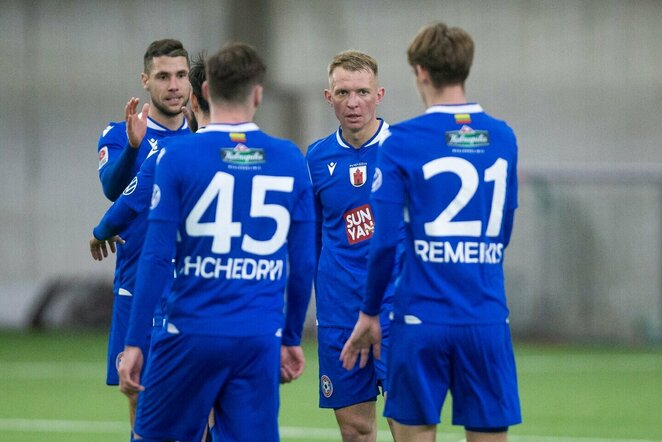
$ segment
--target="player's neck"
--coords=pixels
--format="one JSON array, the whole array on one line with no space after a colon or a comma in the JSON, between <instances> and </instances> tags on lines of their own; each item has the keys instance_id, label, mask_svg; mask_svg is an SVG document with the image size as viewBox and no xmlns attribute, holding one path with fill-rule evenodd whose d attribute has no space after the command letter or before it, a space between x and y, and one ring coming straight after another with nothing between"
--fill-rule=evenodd
<instances>
[{"instance_id":1,"label":"player's neck","mask_svg":"<svg viewBox=\"0 0 662 442\"><path fill-rule=\"evenodd\" d=\"M173 131L176 131L182 127L184 117L183 112L173 116L169 116L162 113L157 110L155 106L152 105L150 108L149 115L150 118L155 121L159 124Z\"/></svg>"},{"instance_id":2,"label":"player's neck","mask_svg":"<svg viewBox=\"0 0 662 442\"><path fill-rule=\"evenodd\" d=\"M450 105L463 104L467 103L464 87L460 84L457 84L444 87L440 89L430 87L428 90L422 91L423 99L427 108L434 105Z\"/></svg>"},{"instance_id":3,"label":"player's neck","mask_svg":"<svg viewBox=\"0 0 662 442\"><path fill-rule=\"evenodd\" d=\"M346 129L341 126L343 138L354 148L357 149L361 148L364 144L374 136L380 127L381 121L377 119L373 119L371 123L365 126L358 131L353 131L350 129Z\"/></svg>"},{"instance_id":4,"label":"player's neck","mask_svg":"<svg viewBox=\"0 0 662 442\"><path fill-rule=\"evenodd\" d=\"M248 122L252 122L255 114L256 108L251 106L235 105L222 105L212 104L210 111L210 123L231 124L243 123Z\"/></svg>"}]
</instances>

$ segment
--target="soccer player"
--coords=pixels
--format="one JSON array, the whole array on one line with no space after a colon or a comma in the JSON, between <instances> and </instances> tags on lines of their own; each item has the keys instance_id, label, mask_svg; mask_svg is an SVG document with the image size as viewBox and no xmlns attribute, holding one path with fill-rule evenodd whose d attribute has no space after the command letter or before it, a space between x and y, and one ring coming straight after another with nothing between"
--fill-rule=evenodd
<instances>
[{"instance_id":1,"label":"soccer player","mask_svg":"<svg viewBox=\"0 0 662 442\"><path fill-rule=\"evenodd\" d=\"M215 431L223 441L278 441L279 379L282 371L293 380L301 375L305 362L300 340L311 289L314 264L314 213L311 185L303 156L292 142L267 135L251 121L262 99L265 66L255 50L246 44L236 43L227 45L206 60L207 81L202 88L210 103L211 123L194 134L171 140L159 155L146 240L140 262L135 296L120 374L122 392L140 392L135 426L136 440L193 440L206 421L211 407L217 411ZM165 304L166 325L154 335L142 382L140 373L143 362L142 345L152 323L151 316L170 275L171 256L175 256L177 274Z\"/></svg>"},{"instance_id":2,"label":"soccer player","mask_svg":"<svg viewBox=\"0 0 662 442\"><path fill-rule=\"evenodd\" d=\"M188 53L180 41L171 39L153 41L148 47L144 55L144 69L140 76L143 87L150 95L149 103L145 103L140 114L136 113L139 102L139 98L132 98L125 107L125 121L109 123L103 131L98 143L99 165L99 175L104 193L109 200L114 201L118 198L135 175L150 151L158 149L159 142L166 137L190 133L182 111L189 98L190 86L188 78L189 62ZM139 131L133 131L133 125L147 126Z\"/></svg>"},{"instance_id":3,"label":"soccer player","mask_svg":"<svg viewBox=\"0 0 662 442\"><path fill-rule=\"evenodd\" d=\"M414 71L417 89L427 109L423 115L392 126L379 151L372 200L378 222L370 249L367 291L356 326L341 355L345 368L353 368L358 357L361 366L365 364L371 344L379 355L379 308L394 260L398 223L405 219L407 236L403 274L394 294L388 365L388 393L384 415L393 419L396 441L434 441L442 405L449 389L453 398L453 424L465 426L467 442L506 442L508 427L521 422L515 364L509 328L509 314L504 286L503 254L509 242L517 201L517 148L515 135L507 124L485 113L479 104L466 102L464 85L473 60L474 42L464 30L437 23L421 29L408 48L408 60Z\"/></svg>"},{"instance_id":4,"label":"soccer player","mask_svg":"<svg viewBox=\"0 0 662 442\"><path fill-rule=\"evenodd\" d=\"M108 256L108 249L114 253L118 242L122 250L123 264L120 276L120 285L127 293L133 293L140 255L147 229L147 217L151 200L158 150L152 150L141 166L139 171L130 184L108 210L94 230L90 245L91 258L99 261ZM196 121L204 126L209 120L209 104L202 95L201 87L205 79L204 59L200 57L192 62L188 75L191 85L191 111L188 117L189 121ZM116 308L117 313L122 311L123 315L115 317L112 326L111 337L116 345L111 345L112 352L108 360L113 363L107 370L112 370L117 380L117 366L121 357L121 352L124 348L124 341L132 297L127 297L116 300L116 307L125 307L121 310ZM137 394L129 395L129 414L132 426L134 422ZM154 327L160 327L164 321L160 306L157 306L154 316ZM121 236L125 230L129 232L130 240L127 244ZM133 128L139 128L141 124L146 125L146 120L140 119ZM142 348L146 355L149 348Z\"/></svg>"},{"instance_id":5,"label":"soccer player","mask_svg":"<svg viewBox=\"0 0 662 442\"><path fill-rule=\"evenodd\" d=\"M99 142L99 175L106 195L113 201L123 192L128 195L135 194L110 210L94 235L100 240L110 239L110 249L114 252L115 242L113 236L118 234L126 244L118 246L113 287L114 294L113 309L108 348L106 384L119 385L118 369L122 356L138 262L146 230L147 213L141 200L145 187L136 188L140 181L135 177L146 157L156 153L164 139L190 134L186 121L182 113L182 107L188 102L190 87L188 78L189 66L188 54L179 41L167 39L153 42L147 49L144 58L144 71L141 76L144 88L150 93L150 103L143 106L141 115L137 113L138 99L133 97L125 107L125 122L109 124ZM92 240L89 245L94 256L96 247L99 259L106 249L106 241L95 244ZM136 405L130 397L130 421L133 422L133 411ZM152 180L148 172L144 172L140 182ZM151 195L151 186L147 185L147 195Z\"/></svg>"},{"instance_id":6,"label":"soccer player","mask_svg":"<svg viewBox=\"0 0 662 442\"><path fill-rule=\"evenodd\" d=\"M315 288L318 326L319 388L319 407L333 409L344 441L374 441L376 437L375 401L380 387L385 388L386 372L384 361L370 359L367 368L350 372L343 369L339 359L341 349L358 317L367 271L367 254L375 223L375 217L369 200L379 141L389 125L376 116L376 109L386 92L378 83L378 64L370 55L356 51L345 51L335 56L328 67L329 89L324 90L324 97L334 110L341 127L336 131L308 147L307 160L313 184L317 222L316 237L318 264ZM381 310L384 335L387 335L391 296L387 296Z\"/></svg>"}]
</instances>

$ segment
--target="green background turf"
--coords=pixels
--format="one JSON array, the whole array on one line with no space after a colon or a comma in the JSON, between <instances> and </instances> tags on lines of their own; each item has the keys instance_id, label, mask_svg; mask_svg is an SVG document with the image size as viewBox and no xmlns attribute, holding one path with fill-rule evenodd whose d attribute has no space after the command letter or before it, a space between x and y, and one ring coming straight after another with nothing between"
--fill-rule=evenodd
<instances>
[{"instance_id":1,"label":"green background turf","mask_svg":"<svg viewBox=\"0 0 662 442\"><path fill-rule=\"evenodd\" d=\"M530 441L579 440L662 440L662 349L631 349L600 347L575 347L545 346L516 343L521 398L525 423L511 429L512 440ZM125 399L116 388L104 386L106 337L103 333L31 334L0 331L0 441L15 442L54 441L92 441L107 442L128 440L127 408ZM306 375L293 383L281 387L281 421L283 441L337 441L333 412L317 408L317 370L315 341L308 341L305 346L307 361ZM446 402L439 431L438 441L460 441L463 429L450 425L450 401ZM385 420L379 418L380 440L387 440ZM384 403L380 401L378 407L380 413Z\"/></svg>"}]
</instances>

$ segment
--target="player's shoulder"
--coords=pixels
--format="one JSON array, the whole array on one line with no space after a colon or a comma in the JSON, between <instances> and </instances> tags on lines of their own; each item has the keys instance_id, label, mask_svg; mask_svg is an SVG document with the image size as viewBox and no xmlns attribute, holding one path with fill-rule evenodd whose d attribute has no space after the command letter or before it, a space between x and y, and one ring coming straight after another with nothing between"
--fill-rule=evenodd
<instances>
[{"instance_id":1,"label":"player's shoulder","mask_svg":"<svg viewBox=\"0 0 662 442\"><path fill-rule=\"evenodd\" d=\"M326 153L332 146L337 146L337 131L317 140L309 145L306 152L306 157L309 162L313 161Z\"/></svg>"},{"instance_id":2,"label":"player's shoulder","mask_svg":"<svg viewBox=\"0 0 662 442\"><path fill-rule=\"evenodd\" d=\"M117 139L126 139L126 121L119 121L117 122L109 122L106 126L101 132L99 140L100 140L100 145L104 143L104 141L111 141Z\"/></svg>"}]
</instances>

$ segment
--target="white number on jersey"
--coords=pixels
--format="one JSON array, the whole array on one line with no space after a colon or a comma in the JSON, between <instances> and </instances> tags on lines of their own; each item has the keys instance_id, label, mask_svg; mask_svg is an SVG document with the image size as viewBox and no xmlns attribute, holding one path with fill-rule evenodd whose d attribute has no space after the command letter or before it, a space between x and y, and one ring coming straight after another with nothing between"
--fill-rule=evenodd
<instances>
[{"instance_id":1,"label":"white number on jersey","mask_svg":"<svg viewBox=\"0 0 662 442\"><path fill-rule=\"evenodd\" d=\"M235 179L233 175L223 172L217 172L187 217L185 224L187 234L192 237L203 236L213 236L211 251L217 254L226 254L230 252L232 238L242 236L242 223L232 220L233 208L234 187ZM263 241L256 240L248 235L244 235L242 239L242 250L259 255L268 255L274 253L285 243L290 223L290 212L282 206L277 204L265 204L267 191L292 192L294 177L280 177L257 175L253 177L252 186L250 212L250 217L265 217L274 219L276 223L276 229L274 234L270 239ZM214 220L209 222L201 222L202 217L214 201L217 200Z\"/></svg>"},{"instance_id":2,"label":"white number on jersey","mask_svg":"<svg viewBox=\"0 0 662 442\"><path fill-rule=\"evenodd\" d=\"M452 221L455 217L469 202L475 194L480 183L478 173L473 164L464 159L456 157L444 157L426 163L423 167L424 178L428 179L440 173L448 172L456 174L460 178L461 184L460 189L448 206L443 210L435 220L425 223L424 228L427 236L459 236L480 237L482 230L482 220L460 221ZM494 188L490 213L485 234L490 237L498 236L500 232L506 193L507 173L508 162L500 157L492 166L485 170L484 182L494 182Z\"/></svg>"}]
</instances>

